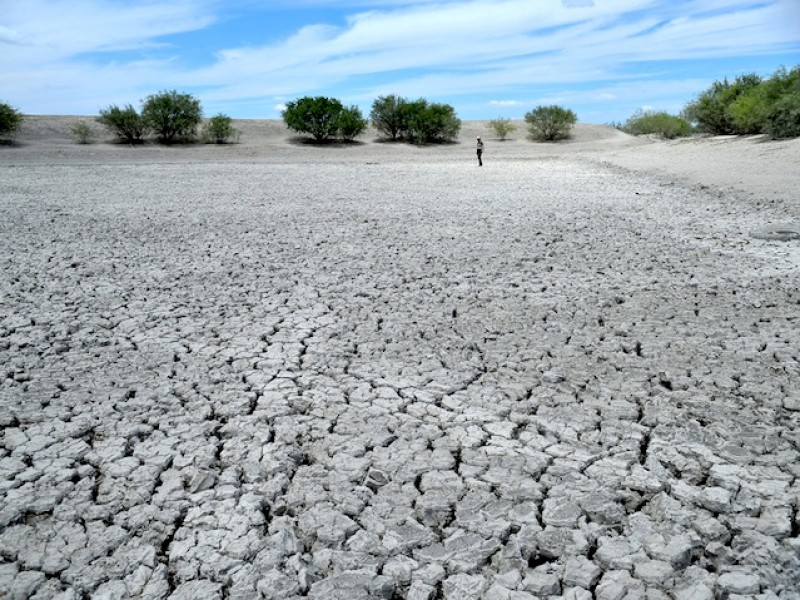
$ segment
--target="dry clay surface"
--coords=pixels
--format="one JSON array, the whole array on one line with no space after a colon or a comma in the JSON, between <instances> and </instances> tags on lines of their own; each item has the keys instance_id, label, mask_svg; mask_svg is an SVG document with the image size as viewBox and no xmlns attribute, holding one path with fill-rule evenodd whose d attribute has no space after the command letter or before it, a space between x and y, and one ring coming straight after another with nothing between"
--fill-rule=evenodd
<instances>
[{"instance_id":1,"label":"dry clay surface","mask_svg":"<svg viewBox=\"0 0 800 600\"><path fill-rule=\"evenodd\" d=\"M684 170L667 179L664 164L676 145L637 140L585 126L582 137L560 147L488 140L484 168L476 167L470 126L460 144L430 148L378 143L313 148L278 132L231 147L80 146L32 132L0 153L0 599L161 599L470 600L798 599L800 583L800 288L798 242L753 238L751 230L797 220L796 187L726 188ZM621 170L637 154L660 165L660 172ZM714 164L702 141L686 148ZM773 168L759 157L748 164L754 173ZM795 158L798 145L770 156Z\"/></svg>"}]
</instances>

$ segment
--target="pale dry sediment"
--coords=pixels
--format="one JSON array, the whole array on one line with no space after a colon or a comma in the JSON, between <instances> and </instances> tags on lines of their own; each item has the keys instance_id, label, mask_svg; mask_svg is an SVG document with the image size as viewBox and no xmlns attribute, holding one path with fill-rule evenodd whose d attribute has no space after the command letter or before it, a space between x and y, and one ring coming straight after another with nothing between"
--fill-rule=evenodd
<instances>
[{"instance_id":1,"label":"pale dry sediment","mask_svg":"<svg viewBox=\"0 0 800 600\"><path fill-rule=\"evenodd\" d=\"M0 382L0 589L12 598L498 598L797 598L800 403L798 244L751 238L752 228L790 217L792 205L776 202L755 208L745 197L630 173L567 156L487 162L481 170L468 161L388 160L388 147L376 165L354 159L275 163L22 164L1 166Z\"/></svg>"}]
</instances>

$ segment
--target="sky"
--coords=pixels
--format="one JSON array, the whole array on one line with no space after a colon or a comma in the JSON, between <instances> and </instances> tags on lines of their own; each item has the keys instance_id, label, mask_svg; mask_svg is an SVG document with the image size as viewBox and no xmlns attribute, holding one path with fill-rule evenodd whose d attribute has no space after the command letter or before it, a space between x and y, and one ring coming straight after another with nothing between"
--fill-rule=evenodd
<instances>
[{"instance_id":1,"label":"sky","mask_svg":"<svg viewBox=\"0 0 800 600\"><path fill-rule=\"evenodd\" d=\"M715 81L747 73L769 76L780 67L800 66L800 0L139 0L0 0L0 99L26 114L95 115L111 105L139 107L148 95L173 89L200 98L206 117L221 113L235 118L278 119L286 102L305 96L329 96L359 107L367 117L374 99L390 94L450 104L462 120L522 117L536 106L556 104L573 110L582 123L622 122L638 110L663 110L675 114Z\"/></svg>"}]
</instances>

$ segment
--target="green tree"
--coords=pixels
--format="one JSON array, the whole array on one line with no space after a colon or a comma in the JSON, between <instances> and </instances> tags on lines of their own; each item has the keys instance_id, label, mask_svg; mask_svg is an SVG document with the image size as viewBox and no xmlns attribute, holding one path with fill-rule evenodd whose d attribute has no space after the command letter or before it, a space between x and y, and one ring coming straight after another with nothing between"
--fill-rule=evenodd
<instances>
[{"instance_id":1,"label":"green tree","mask_svg":"<svg viewBox=\"0 0 800 600\"><path fill-rule=\"evenodd\" d=\"M517 128L511 121L511 119L499 117L489 121L489 125L500 140L505 140L508 135L514 132Z\"/></svg>"},{"instance_id":2,"label":"green tree","mask_svg":"<svg viewBox=\"0 0 800 600\"><path fill-rule=\"evenodd\" d=\"M776 139L800 137L800 90L785 94L776 102L771 107L766 117L764 132L771 137Z\"/></svg>"},{"instance_id":3,"label":"green tree","mask_svg":"<svg viewBox=\"0 0 800 600\"><path fill-rule=\"evenodd\" d=\"M572 128L577 120L576 114L571 110L555 105L548 106L539 106L527 113L524 118L528 125L529 134L532 139L540 141L552 141L567 138Z\"/></svg>"},{"instance_id":4,"label":"green tree","mask_svg":"<svg viewBox=\"0 0 800 600\"><path fill-rule=\"evenodd\" d=\"M13 139L22 124L23 118L20 112L8 104L4 103L0 103L0 138Z\"/></svg>"},{"instance_id":5,"label":"green tree","mask_svg":"<svg viewBox=\"0 0 800 600\"><path fill-rule=\"evenodd\" d=\"M716 81L693 101L687 104L683 112L684 118L688 121L696 123L699 130L706 133L715 134L735 134L744 132L736 124L730 110L732 104L736 101L738 97L757 87L761 84L761 78L755 74L739 75L732 84L726 79L721 82Z\"/></svg>"},{"instance_id":6,"label":"green tree","mask_svg":"<svg viewBox=\"0 0 800 600\"><path fill-rule=\"evenodd\" d=\"M368 122L363 116L357 105L341 109L338 120L338 134L344 139L349 141L362 134L367 128Z\"/></svg>"},{"instance_id":7,"label":"green tree","mask_svg":"<svg viewBox=\"0 0 800 600\"><path fill-rule=\"evenodd\" d=\"M440 143L454 140L458 136L461 126L461 121L457 118L454 108L448 104L434 103L428 104L427 100L422 99L406 104L404 112L407 119L407 132L405 136L411 141L419 144L430 143Z\"/></svg>"},{"instance_id":8,"label":"green tree","mask_svg":"<svg viewBox=\"0 0 800 600\"><path fill-rule=\"evenodd\" d=\"M145 121L132 105L128 104L123 109L115 105L110 105L107 109L101 110L97 121L103 125L113 133L121 140L131 143L138 142L149 132L149 127Z\"/></svg>"},{"instance_id":9,"label":"green tree","mask_svg":"<svg viewBox=\"0 0 800 600\"><path fill-rule=\"evenodd\" d=\"M191 139L195 136L197 127L202 122L202 110L200 101L189 94L183 94L173 91L164 91L148 96L143 103L142 116L151 129L156 133L161 140L167 142Z\"/></svg>"},{"instance_id":10,"label":"green tree","mask_svg":"<svg viewBox=\"0 0 800 600\"><path fill-rule=\"evenodd\" d=\"M407 130L407 123L405 107L408 103L407 99L394 95L380 96L373 102L370 117L373 127L380 133L395 140L402 136Z\"/></svg>"},{"instance_id":11,"label":"green tree","mask_svg":"<svg viewBox=\"0 0 800 600\"><path fill-rule=\"evenodd\" d=\"M232 126L232 118L221 113L210 118L203 127L201 134L202 139L207 143L220 144L225 144L238 141L240 133L239 130Z\"/></svg>"},{"instance_id":12,"label":"green tree","mask_svg":"<svg viewBox=\"0 0 800 600\"><path fill-rule=\"evenodd\" d=\"M315 97L304 97L288 103L282 113L283 119L288 128L298 132L311 134L315 140L320 141L334 137L339 133L340 115L344 108L339 100L321 96Z\"/></svg>"},{"instance_id":13,"label":"green tree","mask_svg":"<svg viewBox=\"0 0 800 600\"><path fill-rule=\"evenodd\" d=\"M768 128L775 134L773 127L776 122L776 115L790 107L792 103L782 100L786 97L800 92L800 67L796 67L790 71L783 67L775 72L770 78L764 80L758 85L746 90L733 101L729 108L729 114L738 133L747 134L767 133Z\"/></svg>"}]
</instances>

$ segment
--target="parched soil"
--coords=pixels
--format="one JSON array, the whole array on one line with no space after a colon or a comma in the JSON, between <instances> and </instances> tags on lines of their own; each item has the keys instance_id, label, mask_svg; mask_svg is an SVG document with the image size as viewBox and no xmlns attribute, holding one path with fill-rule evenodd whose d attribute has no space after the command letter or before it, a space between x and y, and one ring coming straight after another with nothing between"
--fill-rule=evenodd
<instances>
[{"instance_id":1,"label":"parched soil","mask_svg":"<svg viewBox=\"0 0 800 600\"><path fill-rule=\"evenodd\" d=\"M719 151L716 139L657 143L586 125L568 145L488 140L482 169L477 167L471 142L484 125L467 123L460 144L421 148L378 142L318 147L293 138L275 124L240 124L256 132L237 146L76 145L63 135L65 119L40 117L14 147L0 147L0 598L73 599L504 599L794 599L800 598L800 240L763 239L751 233L799 222L794 173L768 182L763 173L792 163L800 145L737 140ZM729 186L715 165L733 164Z\"/></svg>"}]
</instances>

